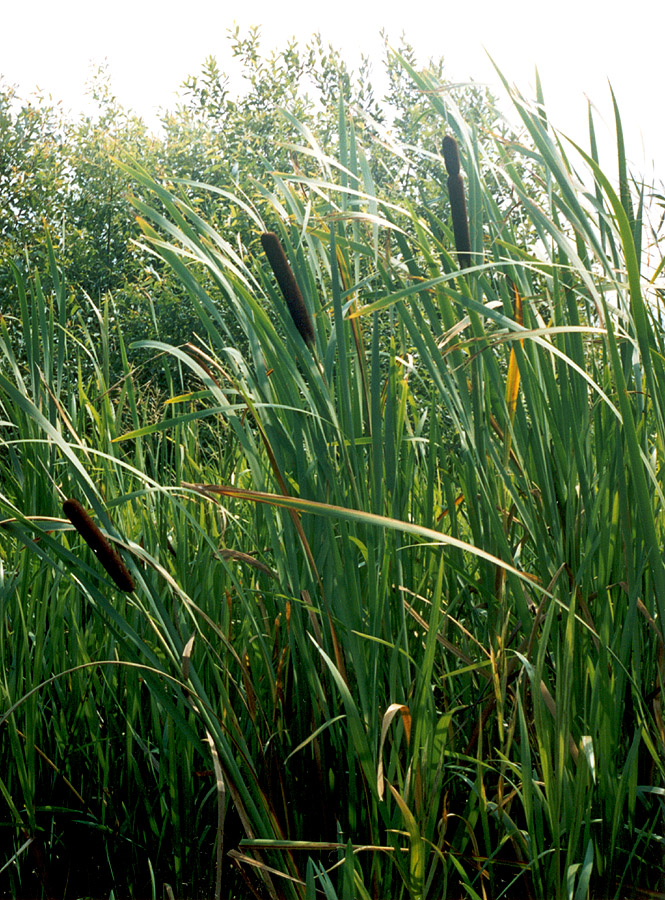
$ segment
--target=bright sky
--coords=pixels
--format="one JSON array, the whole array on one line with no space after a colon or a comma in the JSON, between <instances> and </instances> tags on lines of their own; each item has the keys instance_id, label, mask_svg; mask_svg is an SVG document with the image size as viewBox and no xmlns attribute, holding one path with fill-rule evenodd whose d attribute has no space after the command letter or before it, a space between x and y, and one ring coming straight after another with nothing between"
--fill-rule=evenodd
<instances>
[{"instance_id":1,"label":"bright sky","mask_svg":"<svg viewBox=\"0 0 665 900\"><path fill-rule=\"evenodd\" d=\"M486 53L491 54L509 81L516 84L526 97L534 97L534 67L538 65L551 122L586 146L586 97L592 100L606 124L606 153L611 154L612 111L607 79L612 83L622 115L629 159L636 171L651 177L665 180L665 121L662 84L662 41L665 5L661 0L640 0L611 4L602 0L466 0L429 2L385 0L373 5L359 0L310 1L299 7L285 0L243 0L232 5L221 0L116 0L112 4L79 0L5 0L1 4L0 75L27 95L39 88L77 112L85 106L85 84L94 66L107 61L119 101L154 122L158 108L173 106L177 90L188 75L197 74L206 55L215 55L222 71L234 71L227 31L236 23L244 33L250 25L261 25L264 50L279 49L293 35L303 43L316 31L341 50L351 64L363 53L377 59L376 68L379 72L382 46L379 34L382 27L395 44L403 30L424 66L430 56L443 56L451 80L488 82L504 95ZM613 175L615 154L604 158L606 170Z\"/></svg>"}]
</instances>

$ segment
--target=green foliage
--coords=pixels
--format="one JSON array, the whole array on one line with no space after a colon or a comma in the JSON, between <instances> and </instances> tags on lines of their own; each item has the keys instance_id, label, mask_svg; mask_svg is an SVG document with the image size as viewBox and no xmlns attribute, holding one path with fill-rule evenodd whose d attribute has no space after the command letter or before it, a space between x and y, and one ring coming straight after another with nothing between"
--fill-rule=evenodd
<instances>
[{"instance_id":1,"label":"green foliage","mask_svg":"<svg viewBox=\"0 0 665 900\"><path fill-rule=\"evenodd\" d=\"M41 96L17 109L18 101L14 90L3 85L0 91L0 237L3 243L0 258L3 262L22 257L27 248L35 259L38 255L37 247L42 246L43 220L55 223L62 221L62 200L67 184L66 167L62 152L62 118L58 111ZM4 275L1 286L6 287L7 279Z\"/></svg>"},{"instance_id":2,"label":"green foliage","mask_svg":"<svg viewBox=\"0 0 665 900\"><path fill-rule=\"evenodd\" d=\"M90 88L97 114L71 119L45 96L23 102L11 88L0 85L0 306L5 315L18 313L9 263L30 258L30 269L48 278L46 234L57 249L60 262L66 269L72 302L86 293L99 308L109 294L118 320L122 321L127 344L147 336L178 344L191 340L198 319L180 284L158 260L139 251L134 243L138 235L132 198L137 187L115 162L137 160L149 170L170 180L185 179L191 184L179 188L213 226L226 233L238 233L243 245L250 247L256 235L252 216L236 198L265 210L268 200L255 190L258 181L266 192L272 188L272 172L290 171L303 126L328 153L336 153L340 95L353 118L355 133L363 135L371 177L386 197L400 203L407 192L417 202L433 200L439 214L444 201L436 165L420 164L420 178L414 179L414 170L374 139L375 133L436 153L438 123L399 62L386 50L389 93L381 102L375 95L370 64L364 59L358 72L350 71L339 53L316 35L301 49L295 42L267 57L262 53L260 31L252 28L244 37L237 29L227 35L242 85L234 91L213 57L206 60L200 73L185 80L182 103L163 114L161 136L152 136L143 122L117 103L105 68L95 73ZM498 122L494 101L486 92L470 87L459 94L470 119L487 129ZM315 174L316 163L300 154L298 163L304 173ZM403 40L400 48L413 64L414 52ZM219 194L198 188L199 183L220 188Z\"/></svg>"},{"instance_id":3,"label":"green foliage","mask_svg":"<svg viewBox=\"0 0 665 900\"><path fill-rule=\"evenodd\" d=\"M231 100L224 77L210 60L166 132L181 156L176 180L161 157L124 161L107 178L86 170L97 190L130 183L144 238L134 260L151 260L140 283L156 309L170 296L191 310L193 336L171 343L169 330L128 350L131 302L72 297L47 237L45 271L13 269L16 321L0 322L1 515L2 791L6 890L16 896L61 894L68 879L84 892L146 896L152 877L181 896L270 896L274 898L604 898L651 891L662 860L663 806L663 454L665 377L661 299L644 272L641 199L635 202L623 164L617 193L592 154L564 149L542 113L511 93L525 136L508 142L494 110L471 116L442 87L439 70L419 74L408 51L390 63L391 88L404 107L392 149L367 124L370 94L335 98L335 110L308 105L297 80L320 73L319 96L331 105L335 78L353 92L352 79L316 39L304 55L294 47L265 61L255 33L234 43L253 89L243 101ZM467 194L472 262L462 273L456 263L439 137L456 137ZM68 497L79 499L123 557L137 589L121 594L60 509ZM266 230L278 234L314 326L304 341L260 248ZM77 870L63 848L99 836L97 880ZM245 175L218 149L236 135L253 141ZM121 235L124 219L112 193L97 224ZM279 170L268 184L265 162L270 133ZM168 400L142 374L161 370ZM90 245L104 278L104 240ZM187 134L199 134L201 154L188 149Z\"/></svg>"}]
</instances>

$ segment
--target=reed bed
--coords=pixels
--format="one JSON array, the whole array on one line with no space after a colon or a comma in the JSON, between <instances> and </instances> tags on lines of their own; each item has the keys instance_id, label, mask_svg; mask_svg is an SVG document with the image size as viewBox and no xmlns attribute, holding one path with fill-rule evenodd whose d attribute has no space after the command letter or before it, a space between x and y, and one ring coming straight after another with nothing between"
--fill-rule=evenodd
<instances>
[{"instance_id":1,"label":"reed bed","mask_svg":"<svg viewBox=\"0 0 665 900\"><path fill-rule=\"evenodd\" d=\"M642 243L644 195L631 196L624 162L617 193L599 165L591 119L591 154L561 140L538 107L509 92L524 127L524 143L508 145L471 130L431 76L410 71L440 121L440 203L388 203L374 191L372 145L360 145L341 103L336 159L303 128L300 154L318 161L320 174L276 173L272 191L256 186L262 212L244 197L236 200L255 225L255 241L246 246L212 229L186 200L188 183L171 192L135 162L128 164L145 200L136 200L146 246L170 265L197 308L200 331L183 347L143 341L146 358L161 357L171 391L155 421L117 333L124 378L109 384L109 309L72 308L55 257L48 287L16 273L24 342L18 349L3 322L0 612L2 616L2 877L15 894L65 895L68 880L95 896L229 896L342 900L357 898L617 898L662 890L663 832L663 455L665 378L661 298ZM70 499L111 556L99 558L66 516ZM74 838L96 862L84 874L66 849ZM85 335L90 314L101 324L102 346ZM121 585L103 559L122 565ZM228 340L240 328L246 347Z\"/></svg>"}]
</instances>

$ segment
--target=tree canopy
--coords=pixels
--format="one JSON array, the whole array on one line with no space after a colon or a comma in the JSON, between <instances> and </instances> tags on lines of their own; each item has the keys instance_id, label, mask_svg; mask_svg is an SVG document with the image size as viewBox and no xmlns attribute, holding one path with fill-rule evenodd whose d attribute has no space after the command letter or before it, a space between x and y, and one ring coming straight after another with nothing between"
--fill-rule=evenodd
<instances>
[{"instance_id":1,"label":"tree canopy","mask_svg":"<svg viewBox=\"0 0 665 900\"><path fill-rule=\"evenodd\" d=\"M178 286L157 260L147 260L133 242L138 233L131 197L139 188L117 162L136 162L171 185L180 179L190 183L180 187L214 226L242 233L244 244L251 245L252 224L237 203L223 195L195 189L193 181L257 199L257 184L270 192L274 174L304 166L302 154L297 159L292 147L303 143L303 128L308 130L316 144L334 155L341 98L354 126L358 145L363 147L374 183L388 199L424 204L439 212L446 201L439 148L441 133L429 103L408 76L398 58L385 43L385 96L378 96L371 62L364 58L356 71L348 66L341 53L316 34L303 47L294 42L267 55L263 53L259 28L242 35L237 29L228 33L232 56L241 73L241 83L236 90L214 56L205 60L199 72L185 80L180 98L162 116L160 133L154 135L142 119L117 101L107 69L97 69L89 88L98 108L94 115L66 116L59 104L42 95L23 99L8 85L0 84L0 304L5 315L16 310L10 260L45 274L47 270L47 234L65 271L73 300L83 292L98 306L109 298L129 337L157 336L176 343L186 340L195 322ZM457 90L459 106L481 140L493 129L504 127L493 97L482 87L466 86ZM402 37L398 51L414 67L418 63L413 49ZM446 73L443 59L429 61L430 68L441 78ZM406 147L400 158L385 148Z\"/></svg>"}]
</instances>

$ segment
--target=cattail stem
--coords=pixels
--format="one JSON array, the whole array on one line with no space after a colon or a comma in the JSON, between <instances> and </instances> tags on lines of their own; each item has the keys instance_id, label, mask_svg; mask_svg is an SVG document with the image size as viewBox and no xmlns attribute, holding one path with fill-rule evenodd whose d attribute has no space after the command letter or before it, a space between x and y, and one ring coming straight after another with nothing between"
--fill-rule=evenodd
<instances>
[{"instance_id":1,"label":"cattail stem","mask_svg":"<svg viewBox=\"0 0 665 900\"><path fill-rule=\"evenodd\" d=\"M289 312L298 331L305 342L312 350L315 345L315 334L313 322L305 303L278 236L271 232L266 232L261 235L261 242L264 250L287 305Z\"/></svg>"},{"instance_id":2,"label":"cattail stem","mask_svg":"<svg viewBox=\"0 0 665 900\"><path fill-rule=\"evenodd\" d=\"M471 265L471 245L463 179L460 173L460 160L457 142L452 136L447 135L443 138L442 149L448 177L448 187L455 242L460 268L464 269Z\"/></svg>"},{"instance_id":3,"label":"cattail stem","mask_svg":"<svg viewBox=\"0 0 665 900\"><path fill-rule=\"evenodd\" d=\"M88 513L76 499L68 499L63 504L63 511L75 528L95 554L102 565L113 580L119 590L130 592L134 590L135 584L129 572L117 551L112 546L92 519Z\"/></svg>"}]
</instances>

